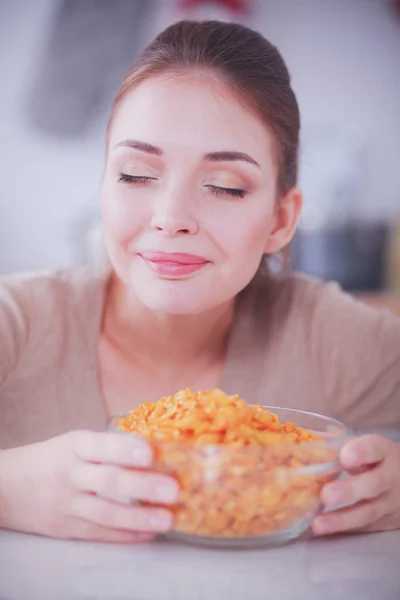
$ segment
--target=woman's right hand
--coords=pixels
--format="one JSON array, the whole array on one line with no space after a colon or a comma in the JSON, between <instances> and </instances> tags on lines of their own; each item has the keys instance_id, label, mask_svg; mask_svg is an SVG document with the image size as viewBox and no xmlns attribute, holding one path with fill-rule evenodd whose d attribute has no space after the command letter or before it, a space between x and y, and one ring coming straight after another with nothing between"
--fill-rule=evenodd
<instances>
[{"instance_id":1,"label":"woman's right hand","mask_svg":"<svg viewBox=\"0 0 400 600\"><path fill-rule=\"evenodd\" d=\"M172 526L172 512L166 508L127 504L126 500L137 500L160 505L172 505L177 499L179 487L175 479L150 470L152 465L152 452L150 446L139 438L112 433L99 433L84 430L70 432L46 441L18 448L0 451L0 527L66 539L80 539L128 543L152 539L156 534L170 530Z\"/></svg>"}]
</instances>

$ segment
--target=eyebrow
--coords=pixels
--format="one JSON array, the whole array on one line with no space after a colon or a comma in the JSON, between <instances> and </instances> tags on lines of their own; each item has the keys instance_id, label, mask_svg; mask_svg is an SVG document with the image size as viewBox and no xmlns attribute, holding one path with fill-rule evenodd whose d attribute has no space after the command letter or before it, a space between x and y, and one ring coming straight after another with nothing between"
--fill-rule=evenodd
<instances>
[{"instance_id":1,"label":"eyebrow","mask_svg":"<svg viewBox=\"0 0 400 600\"><path fill-rule=\"evenodd\" d=\"M246 153L235 151L219 151L205 154L203 158L204 160L212 162L239 161L246 162L254 165L260 167L259 163L248 154ZM115 145L119 147L123 146L131 148L150 154L158 156L162 156L164 153L162 149L151 144L135 140L127 139Z\"/></svg>"},{"instance_id":2,"label":"eyebrow","mask_svg":"<svg viewBox=\"0 0 400 600\"><path fill-rule=\"evenodd\" d=\"M249 155L245 153L236 151L221 151L217 152L213 152L205 154L203 159L214 162L225 161L240 161L247 162L256 166L260 167L259 163Z\"/></svg>"},{"instance_id":3,"label":"eyebrow","mask_svg":"<svg viewBox=\"0 0 400 600\"><path fill-rule=\"evenodd\" d=\"M127 139L115 145L119 147L123 146L131 148L150 154L159 156L163 156L163 151L159 148L150 144L144 142L133 140Z\"/></svg>"}]
</instances>

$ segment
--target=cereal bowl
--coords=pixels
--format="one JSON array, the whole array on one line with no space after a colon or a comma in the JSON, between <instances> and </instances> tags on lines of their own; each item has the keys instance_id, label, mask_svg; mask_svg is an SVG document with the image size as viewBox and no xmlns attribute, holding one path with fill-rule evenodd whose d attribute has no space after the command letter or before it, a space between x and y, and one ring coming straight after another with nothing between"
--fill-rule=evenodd
<instances>
[{"instance_id":1,"label":"cereal bowl","mask_svg":"<svg viewBox=\"0 0 400 600\"><path fill-rule=\"evenodd\" d=\"M304 428L318 440L305 443L271 443L267 446L255 444L244 446L204 443L182 440L147 439L154 451L154 470L172 475L180 483L180 494L177 502L172 509L174 514L174 529L165 537L185 542L217 547L254 547L262 545L274 545L296 539L308 529L313 518L321 511L320 492L324 484L340 476L339 451L344 442L351 434L350 428L338 420L314 413L293 409L265 406L267 410L281 422L296 423L297 428ZM125 435L138 435L124 431L131 411L113 416L108 423L108 431L121 432Z\"/></svg>"}]
</instances>

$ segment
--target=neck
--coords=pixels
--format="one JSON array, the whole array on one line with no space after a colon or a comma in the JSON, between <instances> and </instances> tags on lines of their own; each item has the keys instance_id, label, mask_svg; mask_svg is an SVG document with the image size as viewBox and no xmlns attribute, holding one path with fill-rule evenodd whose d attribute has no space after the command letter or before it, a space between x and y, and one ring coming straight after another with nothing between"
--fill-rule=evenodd
<instances>
[{"instance_id":1,"label":"neck","mask_svg":"<svg viewBox=\"0 0 400 600\"><path fill-rule=\"evenodd\" d=\"M103 334L116 350L124 354L125 358L133 362L140 368L149 373L156 370L159 375L176 371L199 372L223 363L234 315L234 300L203 313L194 315L170 315L149 310L134 296L118 278L114 275L109 288L103 322Z\"/></svg>"}]
</instances>

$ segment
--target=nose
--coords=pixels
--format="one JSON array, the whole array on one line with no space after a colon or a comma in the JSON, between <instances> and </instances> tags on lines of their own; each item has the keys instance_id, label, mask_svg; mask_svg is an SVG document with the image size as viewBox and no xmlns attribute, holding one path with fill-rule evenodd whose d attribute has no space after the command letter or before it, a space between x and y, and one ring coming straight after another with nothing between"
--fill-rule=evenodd
<instances>
[{"instance_id":1,"label":"nose","mask_svg":"<svg viewBox=\"0 0 400 600\"><path fill-rule=\"evenodd\" d=\"M162 195L155 203L151 223L151 227L157 231L161 231L169 235L185 234L194 235L199 231L199 224L194 214L193 208L187 198L176 193L172 193L167 195Z\"/></svg>"}]
</instances>

